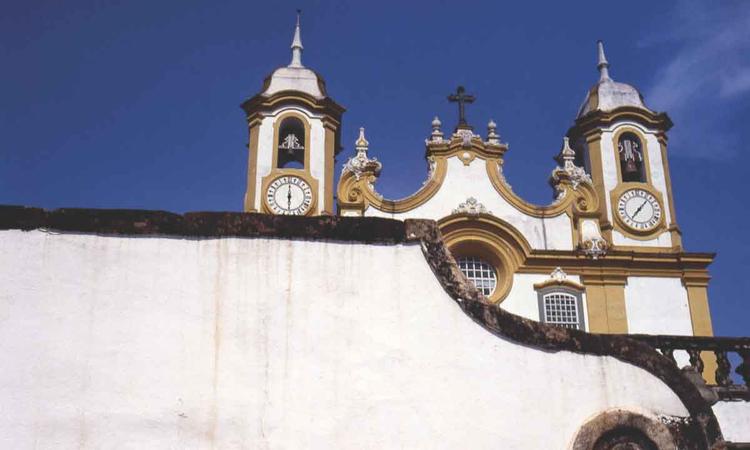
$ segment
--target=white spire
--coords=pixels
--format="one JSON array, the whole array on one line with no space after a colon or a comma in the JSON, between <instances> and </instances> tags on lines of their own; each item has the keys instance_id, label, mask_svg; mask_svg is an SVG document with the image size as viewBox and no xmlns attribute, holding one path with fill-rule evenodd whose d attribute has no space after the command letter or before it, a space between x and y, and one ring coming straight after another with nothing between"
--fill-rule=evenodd
<instances>
[{"instance_id":1,"label":"white spire","mask_svg":"<svg viewBox=\"0 0 750 450\"><path fill-rule=\"evenodd\" d=\"M289 67L303 67L301 59L303 47L301 37L300 24L300 20L301 10L297 10L297 19L296 24L295 31L291 47L292 51L292 60Z\"/></svg>"},{"instance_id":2,"label":"white spire","mask_svg":"<svg viewBox=\"0 0 750 450\"><path fill-rule=\"evenodd\" d=\"M598 51L598 62L597 67L600 73L600 81L608 80L610 79L609 72L608 67L609 69L609 64L606 59L605 53L604 52L604 48L603 41L599 40L597 41Z\"/></svg>"}]
</instances>

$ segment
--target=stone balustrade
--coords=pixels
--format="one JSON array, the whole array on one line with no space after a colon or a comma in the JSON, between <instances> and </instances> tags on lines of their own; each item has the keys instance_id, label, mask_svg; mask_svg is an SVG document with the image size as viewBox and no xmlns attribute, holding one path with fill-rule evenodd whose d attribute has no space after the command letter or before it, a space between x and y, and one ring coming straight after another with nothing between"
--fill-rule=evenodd
<instances>
[{"instance_id":1,"label":"stone balustrade","mask_svg":"<svg viewBox=\"0 0 750 450\"><path fill-rule=\"evenodd\" d=\"M689 364L699 373L704 373L706 355L714 354L716 360L715 383L708 383L717 393L720 398L736 398L750 400L750 337L711 337L689 336L653 335L634 334L629 336L653 347L677 365L675 351L685 351L689 357ZM734 367L734 373L738 374L743 384L737 383L732 379L732 354L738 355L741 362Z\"/></svg>"}]
</instances>

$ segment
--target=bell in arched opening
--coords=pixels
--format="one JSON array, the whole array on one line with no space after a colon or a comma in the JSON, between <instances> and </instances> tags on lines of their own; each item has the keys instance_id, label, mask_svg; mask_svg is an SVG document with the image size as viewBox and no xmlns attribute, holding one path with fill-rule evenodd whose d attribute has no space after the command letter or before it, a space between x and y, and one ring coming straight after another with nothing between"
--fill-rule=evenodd
<instances>
[{"instance_id":1,"label":"bell in arched opening","mask_svg":"<svg viewBox=\"0 0 750 450\"><path fill-rule=\"evenodd\" d=\"M299 118L293 117L289 117L283 120L279 127L278 140L278 147L277 168L295 168L304 169L305 165L305 154L306 136L304 123Z\"/></svg>"},{"instance_id":2,"label":"bell in arched opening","mask_svg":"<svg viewBox=\"0 0 750 450\"><path fill-rule=\"evenodd\" d=\"M623 182L646 182L645 178L643 149L641 141L634 133L627 132L622 134L618 141L618 149L622 179Z\"/></svg>"}]
</instances>

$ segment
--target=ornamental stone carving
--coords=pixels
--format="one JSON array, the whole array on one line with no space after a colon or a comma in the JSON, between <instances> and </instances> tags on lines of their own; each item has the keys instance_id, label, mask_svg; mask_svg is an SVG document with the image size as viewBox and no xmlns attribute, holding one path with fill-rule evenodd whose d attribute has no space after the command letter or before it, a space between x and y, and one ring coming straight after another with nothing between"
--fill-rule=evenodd
<instances>
[{"instance_id":1,"label":"ornamental stone carving","mask_svg":"<svg viewBox=\"0 0 750 450\"><path fill-rule=\"evenodd\" d=\"M471 130L467 129L458 129L453 135L453 137L460 138L462 141L462 146L465 148L470 148L472 139L475 135Z\"/></svg>"},{"instance_id":2,"label":"ornamental stone carving","mask_svg":"<svg viewBox=\"0 0 750 450\"><path fill-rule=\"evenodd\" d=\"M581 233L579 249L584 255L593 259L598 259L606 255L609 245L607 241L602 237L598 221L594 219L588 218L581 220L579 226Z\"/></svg>"},{"instance_id":3,"label":"ornamental stone carving","mask_svg":"<svg viewBox=\"0 0 750 450\"><path fill-rule=\"evenodd\" d=\"M466 214L470 216L477 216L480 214L491 214L491 212L486 209L484 205L480 203L474 197L470 197L464 202L459 204L457 208L452 211L452 214Z\"/></svg>"},{"instance_id":4,"label":"ornamental stone carving","mask_svg":"<svg viewBox=\"0 0 750 450\"><path fill-rule=\"evenodd\" d=\"M584 169L575 165L574 161L575 157L575 151L569 146L569 138L565 136L563 148L558 156L558 161L562 163L562 167L559 166L554 169L551 176L552 181L558 191L562 190L558 186L564 178L570 181L573 190L577 190L581 183L587 183L592 184L591 176L586 173Z\"/></svg>"},{"instance_id":5,"label":"ornamental stone carving","mask_svg":"<svg viewBox=\"0 0 750 450\"><path fill-rule=\"evenodd\" d=\"M584 241L579 245L579 247L583 254L595 260L605 256L607 252L609 246L606 240L600 237L594 237Z\"/></svg>"},{"instance_id":6,"label":"ornamental stone carving","mask_svg":"<svg viewBox=\"0 0 750 450\"><path fill-rule=\"evenodd\" d=\"M350 171L358 181L364 173L371 173L376 176L379 175L383 165L375 158L369 158L367 154L369 143L365 137L365 130L363 126L360 129L359 137L355 143L357 154L349 159L343 166L342 175Z\"/></svg>"},{"instance_id":7,"label":"ornamental stone carving","mask_svg":"<svg viewBox=\"0 0 750 450\"><path fill-rule=\"evenodd\" d=\"M562 268L558 266L551 272L550 277L550 278L558 283L561 283L567 279L567 275L563 270Z\"/></svg>"}]
</instances>

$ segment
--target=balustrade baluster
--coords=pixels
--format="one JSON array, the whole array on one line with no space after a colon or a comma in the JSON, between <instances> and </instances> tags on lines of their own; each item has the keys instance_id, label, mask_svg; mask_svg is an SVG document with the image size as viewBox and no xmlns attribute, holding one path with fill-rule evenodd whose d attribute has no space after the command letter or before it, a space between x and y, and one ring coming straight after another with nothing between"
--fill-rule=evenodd
<instances>
[{"instance_id":1,"label":"balustrade baluster","mask_svg":"<svg viewBox=\"0 0 750 450\"><path fill-rule=\"evenodd\" d=\"M674 349L672 348L665 347L661 349L661 353L666 357L672 361L675 365L677 365L676 358L675 360L674 353Z\"/></svg>"},{"instance_id":2,"label":"balustrade baluster","mask_svg":"<svg viewBox=\"0 0 750 450\"><path fill-rule=\"evenodd\" d=\"M722 350L715 350L714 352L716 356L717 364L717 368L715 373L716 381L719 386L728 386L732 384L732 381L730 377L731 364L727 356L727 352Z\"/></svg>"},{"instance_id":3,"label":"balustrade baluster","mask_svg":"<svg viewBox=\"0 0 750 450\"><path fill-rule=\"evenodd\" d=\"M696 349L687 349L689 356L690 365L697 370L697 372L702 374L704 368L704 364L701 358L700 350Z\"/></svg>"},{"instance_id":4,"label":"balustrade baluster","mask_svg":"<svg viewBox=\"0 0 750 450\"><path fill-rule=\"evenodd\" d=\"M746 387L750 388L750 350L738 350L737 352L741 357L744 362L740 363L734 371L742 377Z\"/></svg>"}]
</instances>

